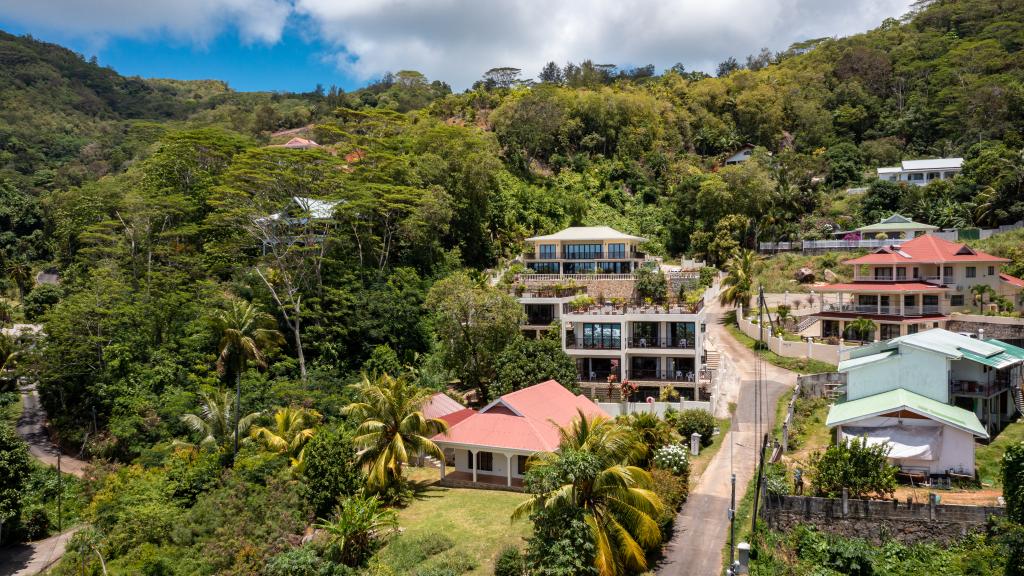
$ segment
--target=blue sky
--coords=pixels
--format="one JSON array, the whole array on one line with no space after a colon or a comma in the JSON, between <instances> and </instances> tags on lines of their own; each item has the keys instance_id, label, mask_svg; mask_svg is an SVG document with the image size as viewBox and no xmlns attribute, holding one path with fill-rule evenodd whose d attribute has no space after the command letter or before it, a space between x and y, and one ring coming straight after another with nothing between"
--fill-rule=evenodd
<instances>
[{"instance_id":1,"label":"blue sky","mask_svg":"<svg viewBox=\"0 0 1024 576\"><path fill-rule=\"evenodd\" d=\"M490 67L518 66L526 77L535 77L544 63L591 60L623 66L653 64L660 71L680 61L690 70L713 71L718 63L731 55L742 60L764 47L780 51L796 41L827 36L844 36L876 27L885 19L906 13L910 0L631 0L297 0L0 0L0 28L13 33L30 33L39 38L62 44L128 75L190 79L212 78L224 80L237 90L310 91L318 82L326 87L334 83L350 91L388 71L410 69L449 83L457 91L468 87Z\"/></svg>"}]
</instances>

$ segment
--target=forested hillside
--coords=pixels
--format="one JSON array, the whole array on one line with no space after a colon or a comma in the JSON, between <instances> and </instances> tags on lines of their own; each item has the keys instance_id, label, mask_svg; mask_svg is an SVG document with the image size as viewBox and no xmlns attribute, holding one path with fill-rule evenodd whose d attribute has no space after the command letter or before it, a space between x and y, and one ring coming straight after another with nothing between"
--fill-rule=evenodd
<instances>
[{"instance_id":1,"label":"forested hillside","mask_svg":"<svg viewBox=\"0 0 1024 576\"><path fill-rule=\"evenodd\" d=\"M548 65L540 78L526 82L514 68L494 69L463 94L413 71L400 71L353 93L319 87L305 94L237 93L219 81L190 82L126 78L55 45L0 33L0 322L41 322L46 338L18 356L19 368L36 379L55 431L69 450L117 463L87 514L118 573L140 573L142 565L186 556L190 573L252 573L312 516L330 512L307 485L313 475L287 474L288 456L249 453L234 473L222 472L229 456L181 455L181 441L229 446L230 393L238 385L245 414L291 406L315 410L324 460L352 464L352 425L341 413L361 375L404 374L421 389L475 391L477 400L575 369L555 342L523 340L518 329L522 307L488 283L489 273L520 251L523 238L573 225L607 225L650 238L646 250L669 259L688 255L723 264L737 248L765 240L820 238L896 211L941 226L992 226L1024 219L1024 0L939 0L919 3L912 14L851 38L816 40L723 63L716 78L676 66L658 75L651 66L624 71L587 62ZM966 160L962 175L918 189L870 181L876 167L907 159L962 154ZM722 161L744 142L758 146L749 162L725 167ZM312 150L279 147L296 133L321 144ZM59 271L60 284L35 286L34 275L45 268ZM330 214L314 216L306 199L324 200ZM846 195L846 187L869 185L864 196ZM1006 245L1019 270L1024 253ZM239 334L250 336L257 353L238 342ZM196 424L213 413L221 422Z\"/></svg>"}]
</instances>

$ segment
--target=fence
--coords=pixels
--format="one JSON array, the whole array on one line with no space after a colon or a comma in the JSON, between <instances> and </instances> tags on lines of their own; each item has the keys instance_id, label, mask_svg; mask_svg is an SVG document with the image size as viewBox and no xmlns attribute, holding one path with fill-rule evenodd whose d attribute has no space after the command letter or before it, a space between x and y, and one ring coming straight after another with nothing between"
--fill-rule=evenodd
<instances>
[{"instance_id":1,"label":"fence","mask_svg":"<svg viewBox=\"0 0 1024 576\"><path fill-rule=\"evenodd\" d=\"M841 359L841 353L856 346L846 346L842 341L837 345L824 344L810 340L797 342L786 340L780 336L772 336L770 326L764 326L764 337L769 350L781 356L793 358L809 358L837 365ZM756 340L760 339L760 327L744 317L742 307L737 306L737 324L744 334Z\"/></svg>"},{"instance_id":2,"label":"fence","mask_svg":"<svg viewBox=\"0 0 1024 576\"><path fill-rule=\"evenodd\" d=\"M836 239L822 240L811 240L780 242L760 242L758 248L760 252L800 251L817 251L871 249L900 242L900 239L885 239L864 238L855 240ZM992 236L1024 228L1024 221L1019 221L1013 224L1000 226L993 229L984 229L972 228L930 232L932 236L953 242L961 242L974 239L985 239Z\"/></svg>"},{"instance_id":3,"label":"fence","mask_svg":"<svg viewBox=\"0 0 1024 576\"><path fill-rule=\"evenodd\" d=\"M635 413L652 413L662 418L670 408L679 411L694 409L699 409L714 414L712 401L684 401L675 402L663 402L657 401L652 403L642 402L597 402L598 406L608 414L613 417Z\"/></svg>"}]
</instances>

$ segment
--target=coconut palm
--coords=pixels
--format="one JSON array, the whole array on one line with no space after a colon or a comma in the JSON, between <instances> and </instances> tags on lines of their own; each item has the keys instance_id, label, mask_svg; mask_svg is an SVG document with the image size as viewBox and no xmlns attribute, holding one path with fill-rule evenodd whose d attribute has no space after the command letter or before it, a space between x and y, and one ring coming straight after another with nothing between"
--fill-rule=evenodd
<instances>
[{"instance_id":1,"label":"coconut palm","mask_svg":"<svg viewBox=\"0 0 1024 576\"><path fill-rule=\"evenodd\" d=\"M724 306L732 306L741 305L748 309L753 295L752 291L756 254L751 250L739 249L725 265L726 274L722 280L722 290L719 296L720 303Z\"/></svg>"},{"instance_id":2,"label":"coconut palm","mask_svg":"<svg viewBox=\"0 0 1024 576\"><path fill-rule=\"evenodd\" d=\"M201 439L196 446L203 448L217 448L229 439L233 429L247 431L256 419L260 417L260 412L251 413L239 419L233 414L230 390L222 390L214 393L199 392L202 408L198 414L191 413L182 415L180 419L188 428L199 435Z\"/></svg>"},{"instance_id":3,"label":"coconut palm","mask_svg":"<svg viewBox=\"0 0 1024 576\"><path fill-rule=\"evenodd\" d=\"M581 412L569 427L560 429L559 452L538 454L531 458L534 467L541 476L550 471L561 483L550 490L534 496L516 508L511 517L518 519L543 510L581 513L589 528L595 544L594 566L602 576L614 576L627 573L641 573L647 570L645 552L661 543L661 535L656 518L664 510L660 498L650 489L651 477L643 468L627 465L644 448L636 435L627 427L603 417L588 418ZM573 466L575 474L562 474L562 460L585 461L586 466Z\"/></svg>"},{"instance_id":4,"label":"coconut palm","mask_svg":"<svg viewBox=\"0 0 1024 576\"><path fill-rule=\"evenodd\" d=\"M398 528L398 515L394 509L385 508L380 500L375 496L357 495L343 498L336 508L332 520L321 519L317 526L324 533L326 542L325 555L332 560L352 567L359 566L371 555L379 544Z\"/></svg>"},{"instance_id":5,"label":"coconut palm","mask_svg":"<svg viewBox=\"0 0 1024 576\"><path fill-rule=\"evenodd\" d=\"M270 451L282 454L287 453L290 457L291 467L301 470L304 459L304 448L306 444L315 434L315 428L322 418L318 411L297 407L285 407L277 410L273 417L274 423L272 427L257 426L253 427L250 434L251 438Z\"/></svg>"},{"instance_id":6,"label":"coconut palm","mask_svg":"<svg viewBox=\"0 0 1024 576\"><path fill-rule=\"evenodd\" d=\"M447 425L443 420L426 418L420 410L431 393L415 386L404 376L395 378L385 374L379 375L372 381L364 374L361 382L353 387L359 400L345 407L342 412L359 422L353 442L358 450L358 463L368 468L367 487L371 493L380 493L402 482L402 466L409 461L410 456L421 454L443 459L443 452L430 438L435 435L447 431Z\"/></svg>"},{"instance_id":7,"label":"coconut palm","mask_svg":"<svg viewBox=\"0 0 1024 576\"><path fill-rule=\"evenodd\" d=\"M653 456L654 451L667 445L680 441L679 433L667 422L656 415L648 412L635 412L622 419L623 423L632 430L640 441L643 449L642 454L631 463L645 468Z\"/></svg>"},{"instance_id":8,"label":"coconut palm","mask_svg":"<svg viewBox=\"0 0 1024 576\"><path fill-rule=\"evenodd\" d=\"M985 303L986 297L987 296L991 299L996 295L995 291L989 285L983 284L976 284L970 288L973 298L973 299L978 310L981 311Z\"/></svg>"},{"instance_id":9,"label":"coconut palm","mask_svg":"<svg viewBox=\"0 0 1024 576\"><path fill-rule=\"evenodd\" d=\"M259 367L266 367L266 359L264 349L281 341L282 337L278 331L272 328L273 318L258 310L253 304L240 300L232 300L227 310L220 311L214 318L221 336L218 347L219 355L217 362L218 372L225 376L229 370L234 371L236 387L234 439L234 451L237 455L240 430L240 426L237 417L241 412L240 376L245 371L247 363L251 361Z\"/></svg>"},{"instance_id":10,"label":"coconut palm","mask_svg":"<svg viewBox=\"0 0 1024 576\"><path fill-rule=\"evenodd\" d=\"M859 317L847 325L849 330L860 337L862 341L873 340L877 325L874 321L868 318Z\"/></svg>"}]
</instances>

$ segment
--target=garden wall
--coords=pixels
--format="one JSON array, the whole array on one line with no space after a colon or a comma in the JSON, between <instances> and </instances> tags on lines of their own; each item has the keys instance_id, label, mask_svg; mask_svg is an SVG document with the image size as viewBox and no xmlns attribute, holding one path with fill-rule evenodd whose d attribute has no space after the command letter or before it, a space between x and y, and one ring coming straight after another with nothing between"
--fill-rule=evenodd
<instances>
[{"instance_id":1,"label":"garden wall","mask_svg":"<svg viewBox=\"0 0 1024 576\"><path fill-rule=\"evenodd\" d=\"M781 356L795 358L809 358L837 365L840 361L840 352L852 349L857 346L847 346L843 344L835 345L803 341L798 342L785 340L781 337L769 336L770 330L766 325L765 335L769 350ZM743 316L741 307L737 307L737 322L742 332L748 336L756 340L760 338L760 327Z\"/></svg>"},{"instance_id":2,"label":"garden wall","mask_svg":"<svg viewBox=\"0 0 1024 576\"><path fill-rule=\"evenodd\" d=\"M977 334L979 329L985 329L985 338L994 338L1002 340L1019 340L1024 339L1024 319L1009 317L957 314L947 320L946 329L950 331Z\"/></svg>"},{"instance_id":3,"label":"garden wall","mask_svg":"<svg viewBox=\"0 0 1024 576\"><path fill-rule=\"evenodd\" d=\"M876 544L890 538L908 544L927 541L948 545L972 532L983 530L989 516L1005 516L1005 508L1001 507L946 505L933 502L921 503L875 500L840 499L798 496L767 496L762 514L773 529L787 532L800 524L812 525L819 530L847 537L859 537Z\"/></svg>"}]
</instances>

